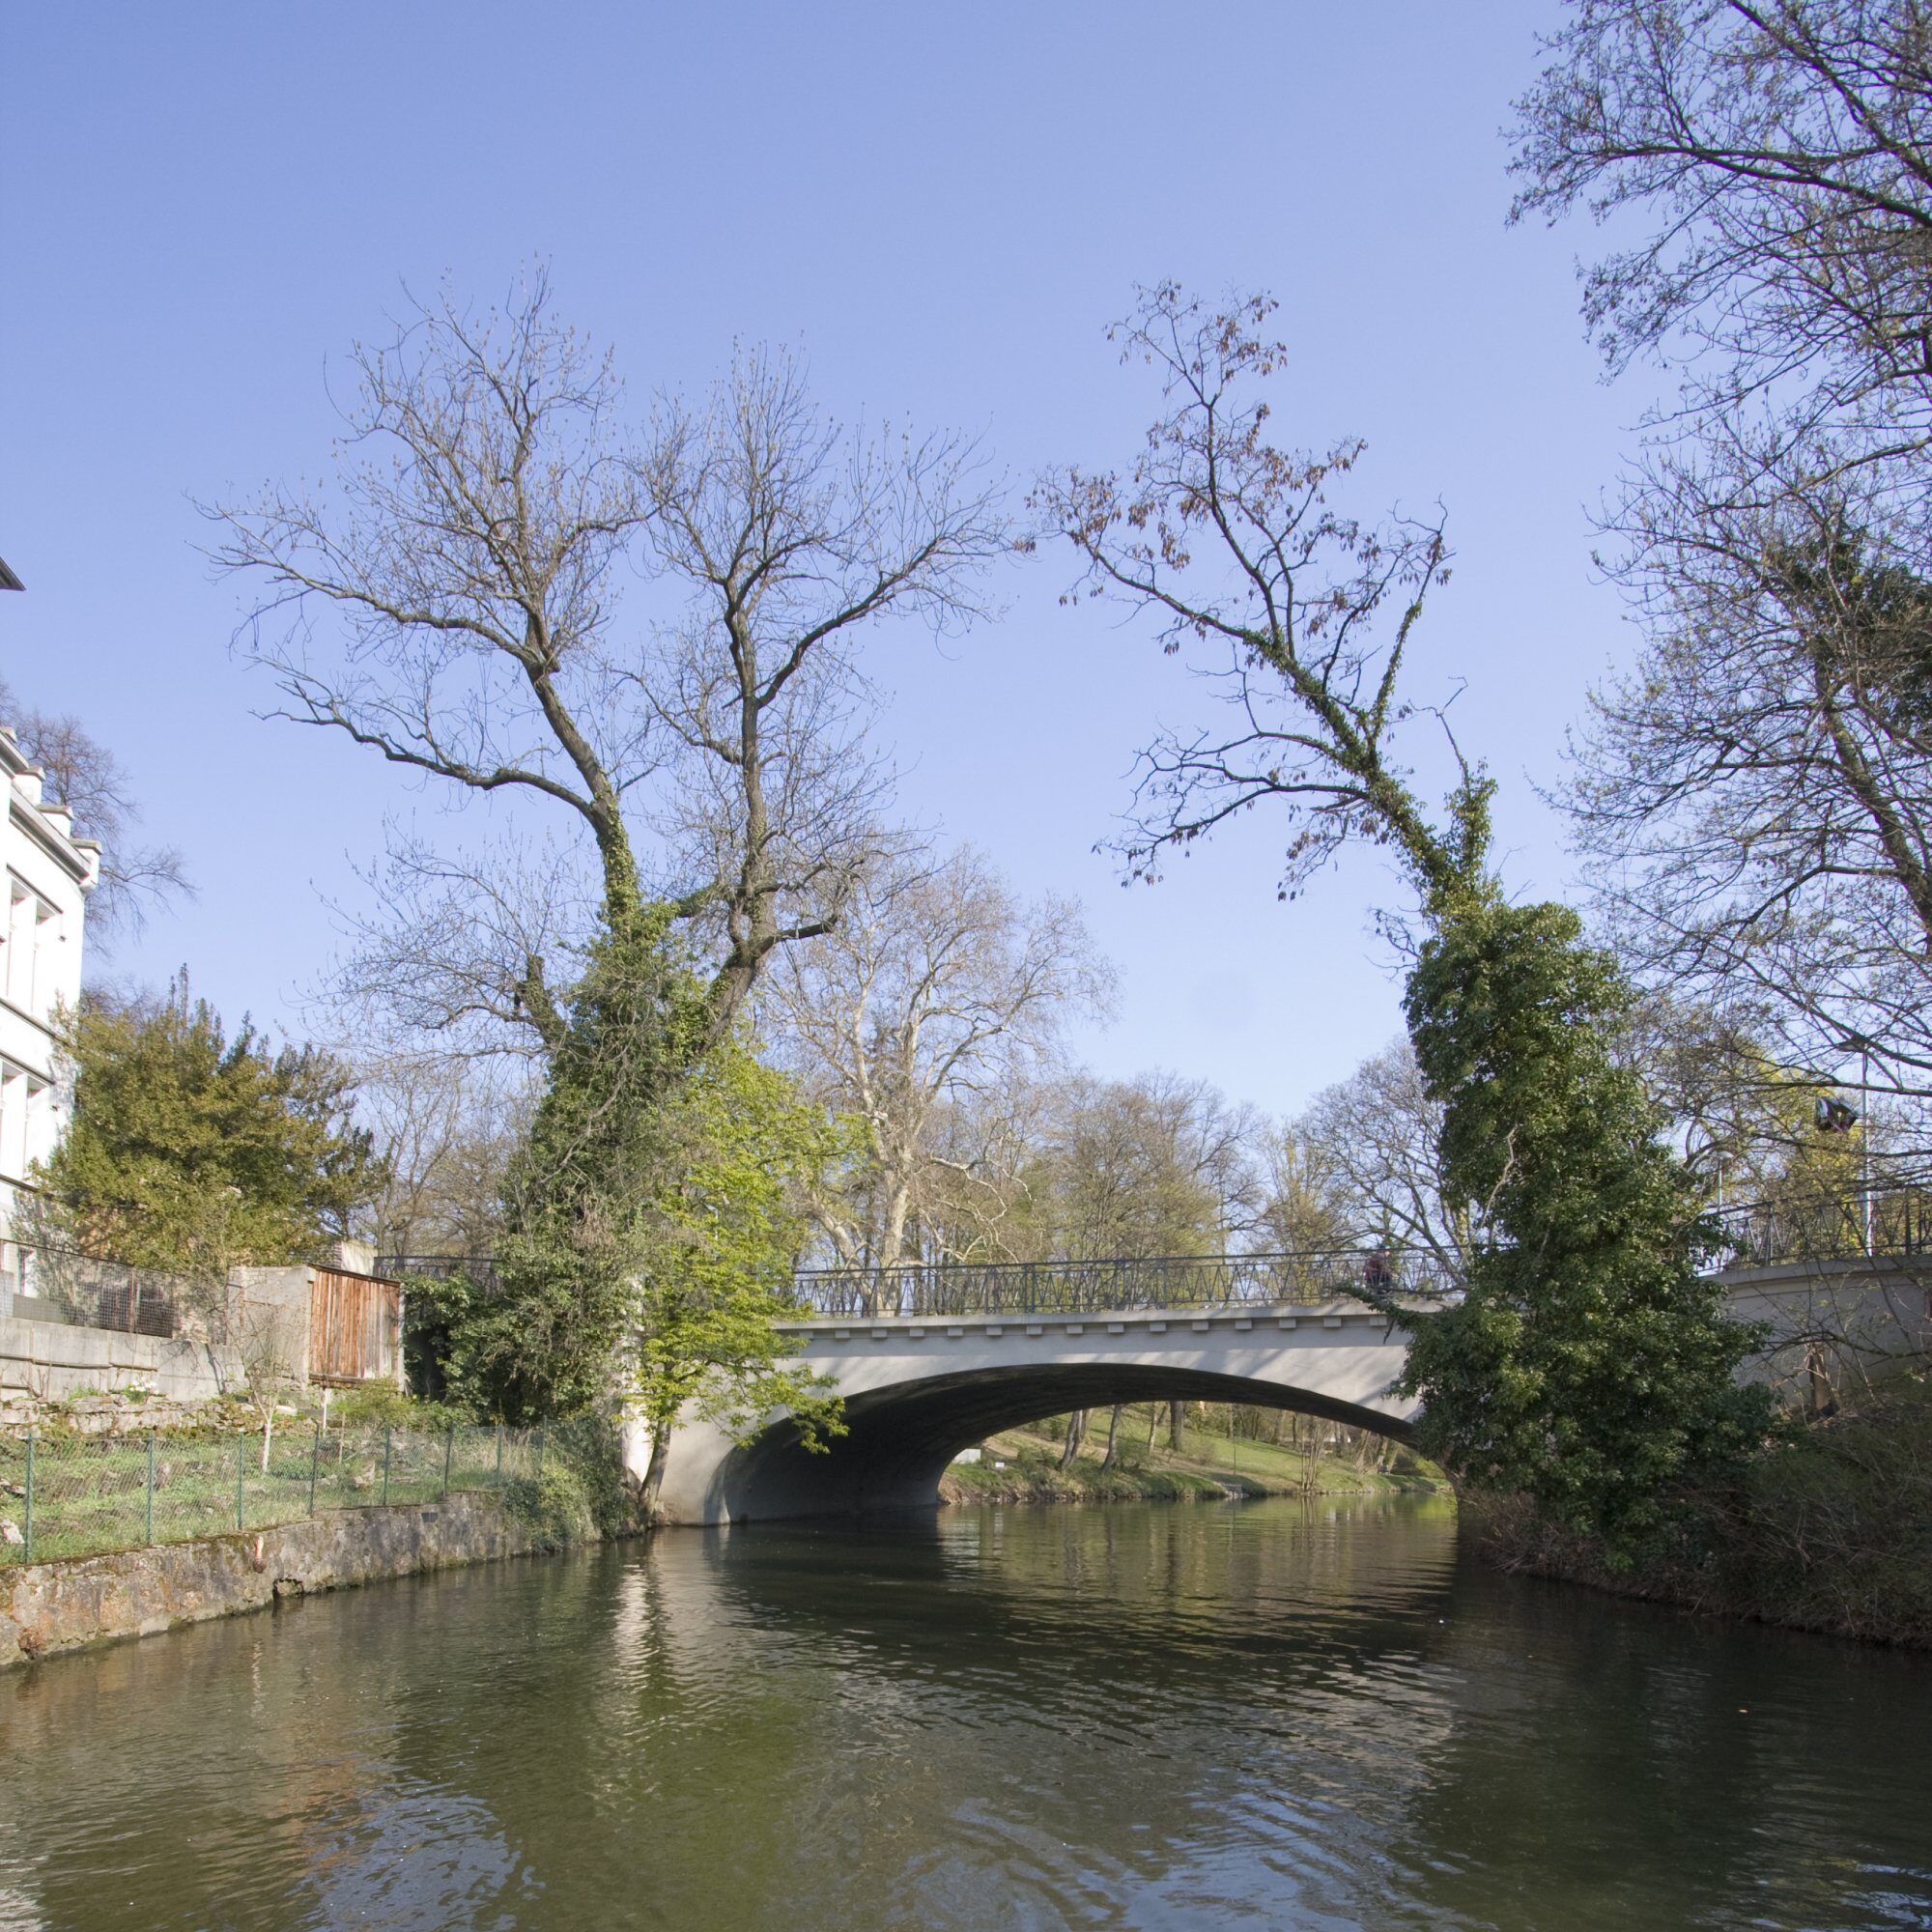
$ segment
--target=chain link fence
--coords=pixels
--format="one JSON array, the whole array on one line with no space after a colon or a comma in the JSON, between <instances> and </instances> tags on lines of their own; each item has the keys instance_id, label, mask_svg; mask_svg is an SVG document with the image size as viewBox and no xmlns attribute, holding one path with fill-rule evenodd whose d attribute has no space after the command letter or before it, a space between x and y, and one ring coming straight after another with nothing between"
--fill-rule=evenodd
<instances>
[{"instance_id":1,"label":"chain link fence","mask_svg":"<svg viewBox=\"0 0 1932 1932\"><path fill-rule=\"evenodd\" d=\"M545 1432L484 1426L429 1430L366 1426L325 1426L318 1422L268 1434L87 1436L36 1435L0 1439L0 1565L83 1556L261 1528L303 1520L327 1511L438 1501L451 1493L499 1491L518 1478L535 1478L544 1470Z\"/></svg>"}]
</instances>

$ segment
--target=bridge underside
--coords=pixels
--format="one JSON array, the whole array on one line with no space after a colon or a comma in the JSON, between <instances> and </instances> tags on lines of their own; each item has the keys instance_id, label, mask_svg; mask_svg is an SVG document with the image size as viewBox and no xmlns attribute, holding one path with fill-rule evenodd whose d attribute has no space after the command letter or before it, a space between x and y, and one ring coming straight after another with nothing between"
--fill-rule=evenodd
<instances>
[{"instance_id":1,"label":"bridge underside","mask_svg":"<svg viewBox=\"0 0 1932 1932\"><path fill-rule=\"evenodd\" d=\"M1410 1425L1388 1411L1283 1382L1188 1368L1103 1361L1006 1367L937 1376L847 1394L844 1412L848 1433L820 1454L805 1450L792 1424L781 1420L743 1448L721 1443L714 1459L680 1430L669 1459L662 1500L673 1520L716 1522L935 1508L940 1478L957 1452L991 1435L1046 1415L1142 1402L1205 1401L1264 1406L1303 1412L1407 1441Z\"/></svg>"}]
</instances>

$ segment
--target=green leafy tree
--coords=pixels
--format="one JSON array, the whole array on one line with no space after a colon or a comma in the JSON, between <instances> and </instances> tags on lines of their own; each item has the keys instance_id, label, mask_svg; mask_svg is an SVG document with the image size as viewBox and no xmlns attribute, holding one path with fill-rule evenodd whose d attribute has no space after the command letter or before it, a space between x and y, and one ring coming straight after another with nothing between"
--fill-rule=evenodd
<instances>
[{"instance_id":1,"label":"green leafy tree","mask_svg":"<svg viewBox=\"0 0 1932 1932\"><path fill-rule=\"evenodd\" d=\"M477 1406L515 1420L568 1414L613 1400L642 1415L660 1448L684 1406L736 1431L747 1432L776 1408L789 1409L810 1445L840 1426L816 1378L787 1364L796 1348L774 1324L788 1309L791 1267L806 1232L792 1205L837 1151L837 1128L780 1073L761 1065L737 1035L707 1044L707 989L675 944L670 907L645 907L626 937L601 939L574 994L548 1088L510 1176L496 1293L479 1296L469 1287L455 1324L455 1386Z\"/></svg>"},{"instance_id":2,"label":"green leafy tree","mask_svg":"<svg viewBox=\"0 0 1932 1932\"><path fill-rule=\"evenodd\" d=\"M1427 809L1399 754L1402 726L1423 710L1403 689L1404 666L1430 591L1444 580L1449 553L1440 524L1364 525L1336 511L1329 497L1362 454L1356 441L1313 457L1275 444L1264 384L1287 364L1287 351L1262 333L1272 305L1264 298L1217 315L1163 285L1116 332L1127 359L1152 368L1166 401L1130 473L1068 471L1042 484L1035 505L1083 554L1088 594L1121 597L1159 617L1165 647L1211 672L1233 714L1229 730L1185 726L1145 753L1127 867L1152 878L1164 855L1264 802L1291 822L1280 890L1288 897L1345 844L1364 841L1392 855L1414 894L1423 925L1406 1001L1409 1033L1433 1100L1443 1106L1442 1154L1452 1209L1478 1208L1492 1246L1473 1259L1463 1300L1436 1314L1387 1306L1415 1338L1406 1388L1424 1399L1431 1448L1467 1478L1524 1490L1556 1518L1625 1551L1663 1520L1671 1487L1720 1468L1752 1441L1753 1403L1736 1394L1731 1377L1751 1337L1720 1317L1716 1291L1695 1269L1707 1230L1693 1187L1634 1075L1615 1065L1609 1037L1629 996L1611 959L1581 943L1579 921L1564 906L1510 906L1490 865L1492 782L1446 738L1455 776L1439 815Z\"/></svg>"},{"instance_id":3,"label":"green leafy tree","mask_svg":"<svg viewBox=\"0 0 1932 1932\"><path fill-rule=\"evenodd\" d=\"M1719 1242L1696 1179L1662 1137L1667 1121L1611 1048L1634 995L1611 955L1583 944L1577 915L1559 904L1511 905L1490 889L1439 909L1406 986L1406 1009L1419 1065L1444 1105L1441 1167L1451 1197L1482 1205L1495 1238L1472 1252L1461 1303L1415 1321L1404 1389L1424 1398L1423 1446L1481 1486L1529 1494L1548 1518L1625 1554L1664 1524L1672 1490L1687 1477L1733 1464L1761 1437L1767 1419L1763 1391L1737 1387L1734 1378L1751 1333L1723 1318L1721 1285L1696 1265Z\"/></svg>"},{"instance_id":4,"label":"green leafy tree","mask_svg":"<svg viewBox=\"0 0 1932 1932\"><path fill-rule=\"evenodd\" d=\"M775 1409L787 1410L808 1450L845 1431L830 1380L796 1365L797 1343L778 1332L774 1323L797 1311L791 1293L793 1262L808 1234L800 1182L816 1176L838 1151L839 1128L799 1095L791 1081L735 1042L714 1051L688 1083L678 1108L689 1156L657 1206L650 1261L639 1281L638 1334L626 1387L627 1401L648 1425L656 1450L654 1482L669 1429L686 1407L743 1438Z\"/></svg>"},{"instance_id":5,"label":"green leafy tree","mask_svg":"<svg viewBox=\"0 0 1932 1932\"><path fill-rule=\"evenodd\" d=\"M73 1116L52 1159L37 1168L39 1235L53 1245L220 1286L232 1265L320 1258L382 1183L369 1134L353 1124L351 1078L343 1065L314 1046L286 1046L271 1053L246 1020L231 1038L208 1002L191 998L185 975L161 998L120 1002L93 995L61 1021L60 1046L73 1078Z\"/></svg>"},{"instance_id":6,"label":"green leafy tree","mask_svg":"<svg viewBox=\"0 0 1932 1932\"><path fill-rule=\"evenodd\" d=\"M1156 1072L1114 1083L1077 1076L1049 1097L1044 1145L1031 1174L1030 1220L1037 1253L1108 1258L1217 1254L1250 1219L1260 1184L1249 1147L1259 1128L1251 1112L1229 1104L1211 1085Z\"/></svg>"}]
</instances>

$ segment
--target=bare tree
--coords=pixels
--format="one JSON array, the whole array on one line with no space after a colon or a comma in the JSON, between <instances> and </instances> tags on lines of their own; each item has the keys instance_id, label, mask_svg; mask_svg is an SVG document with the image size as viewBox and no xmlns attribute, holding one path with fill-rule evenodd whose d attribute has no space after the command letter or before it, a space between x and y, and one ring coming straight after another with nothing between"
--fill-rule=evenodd
<instances>
[{"instance_id":1,"label":"bare tree","mask_svg":"<svg viewBox=\"0 0 1932 1932\"><path fill-rule=\"evenodd\" d=\"M573 978L599 917L600 892L594 864L586 865L583 850L551 831L532 837L510 828L486 844L450 846L426 837L412 825L391 820L384 855L359 870L359 895L331 904L335 921L348 945L312 994L330 1030L346 1041L382 1040L384 1051L417 1061L541 1060L548 1044L523 999L524 961L541 961L546 980Z\"/></svg>"},{"instance_id":2,"label":"bare tree","mask_svg":"<svg viewBox=\"0 0 1932 1932\"><path fill-rule=\"evenodd\" d=\"M1429 1095L1427 1083L1405 1038L1370 1057L1346 1080L1320 1093L1291 1130L1323 1181L1322 1197L1347 1242L1410 1247L1428 1251L1448 1280L1461 1280L1471 1242L1480 1236L1465 1206L1445 1201L1439 1149L1443 1107Z\"/></svg>"},{"instance_id":3,"label":"bare tree","mask_svg":"<svg viewBox=\"0 0 1932 1932\"><path fill-rule=\"evenodd\" d=\"M1652 982L1713 1009L1728 1032L1758 1044L1772 1065L1829 1083L1858 1067L1883 1089L1920 1100L1932 1094L1932 585L1869 540L1811 521L1823 502L1792 497L1776 517L1702 506L1694 544L1671 541L1640 562L1648 640L1634 668L1595 695L1592 724L1578 740L1567 800L1620 947Z\"/></svg>"},{"instance_id":4,"label":"bare tree","mask_svg":"<svg viewBox=\"0 0 1932 1932\"><path fill-rule=\"evenodd\" d=\"M916 852L877 861L862 874L838 923L812 946L791 950L771 983L770 1016L786 1056L830 1110L854 1123L854 1157L839 1185L811 1201L813 1215L843 1264L891 1265L913 1257L939 1181L951 1189L974 1186L987 1167L974 1128L1002 1120L1006 1109L985 1104L1050 1061L1068 1016L1102 1007L1112 984L1074 903L1057 898L1023 902L979 855L963 849L940 862Z\"/></svg>"},{"instance_id":5,"label":"bare tree","mask_svg":"<svg viewBox=\"0 0 1932 1932\"><path fill-rule=\"evenodd\" d=\"M1923 455L1932 432L1932 33L1913 0L1577 0L1520 114L1517 217L1585 212L1634 237L1589 269L1584 316L1614 370L1648 352L1677 364L1684 382L1674 407L1652 417L1647 448L1607 520L1648 642L1636 669L1600 693L1570 799L1620 945L1656 986L1681 989L1784 1066L1829 1081L1875 1060L1881 1085L1919 1095L1932 1069L1924 959L1932 935L1932 798L1923 683L1932 622L1932 505Z\"/></svg>"},{"instance_id":6,"label":"bare tree","mask_svg":"<svg viewBox=\"0 0 1932 1932\"><path fill-rule=\"evenodd\" d=\"M100 877L87 903L89 925L105 935L118 929L138 932L150 912L192 892L181 854L169 846L139 846L132 837L142 815L124 768L115 754L71 715L46 712L21 705L4 680L0 678L0 724L11 727L23 753L43 771L45 795L69 808L76 834L100 841Z\"/></svg>"},{"instance_id":7,"label":"bare tree","mask_svg":"<svg viewBox=\"0 0 1932 1932\"><path fill-rule=\"evenodd\" d=\"M1269 1123L1261 1136L1260 1164L1263 1194L1254 1231L1257 1241L1264 1250L1290 1254L1316 1254L1343 1249L1356 1238L1357 1231L1341 1191L1341 1178L1331 1150L1308 1131L1302 1122Z\"/></svg>"},{"instance_id":8,"label":"bare tree","mask_svg":"<svg viewBox=\"0 0 1932 1932\"><path fill-rule=\"evenodd\" d=\"M1033 1194L1038 1153L1053 1094L1052 1078L1038 1079L1036 1068L1024 1065L1011 1067L1001 1080L969 1093L948 1096L934 1112L929 1136L934 1157L922 1186L918 1216L921 1243L932 1256L962 1261L1025 1259L1037 1251Z\"/></svg>"},{"instance_id":9,"label":"bare tree","mask_svg":"<svg viewBox=\"0 0 1932 1932\"><path fill-rule=\"evenodd\" d=\"M994 493L978 473L973 448L954 436L867 438L847 432L810 404L799 367L783 353L740 354L729 375L698 409L670 398L660 403L640 468L655 562L691 593L680 620L660 630L650 708L688 759L679 823L728 941L714 982L720 1010L735 1010L775 948L829 926L872 846L877 777L852 742L869 698L852 652L862 627L889 614L917 615L942 630L979 615L973 578L1008 542ZM690 801L703 796L713 809L693 812Z\"/></svg>"},{"instance_id":10,"label":"bare tree","mask_svg":"<svg viewBox=\"0 0 1932 1932\"><path fill-rule=\"evenodd\" d=\"M253 505L213 508L215 563L253 587L242 646L278 683L284 717L335 731L463 796L541 799L571 812L597 854L599 917L612 934L634 929L653 897L718 937L710 964L710 1029L722 1035L774 950L821 925L865 840L854 820L867 789L850 762L855 643L865 627L890 614L916 614L942 628L972 616L974 575L1005 543L996 498L960 439L866 437L822 416L786 355L743 355L701 406L666 397L641 432L627 421L612 362L554 318L546 276L535 273L501 310L477 314L450 298L416 306L391 343L354 351L355 384L329 491L270 487ZM499 962L486 1009L514 1015L553 1049L567 1023L545 955L532 949ZM628 572L650 583L650 614L623 623L618 591ZM643 829L674 835L646 869L634 842Z\"/></svg>"},{"instance_id":11,"label":"bare tree","mask_svg":"<svg viewBox=\"0 0 1932 1932\"><path fill-rule=\"evenodd\" d=\"M1607 253L1588 270L1584 314L1614 368L1651 351L1681 361L1691 413L1732 414L1743 398L1761 400L1794 432L1850 435L1843 457L1883 460L1932 433L1932 35L1918 0L1572 0L1566 24L1548 42L1548 65L1519 108L1516 217L1585 212L1636 239Z\"/></svg>"},{"instance_id":12,"label":"bare tree","mask_svg":"<svg viewBox=\"0 0 1932 1932\"><path fill-rule=\"evenodd\" d=\"M1265 383L1284 366L1286 349L1263 334L1275 304L1259 296L1218 315L1168 283L1143 292L1135 314L1111 331L1126 360L1151 368L1165 403L1128 474L1067 469L1044 478L1031 499L1037 515L1082 554L1086 594L1120 597L1156 617L1166 650L1185 654L1233 714L1228 726L1161 734L1144 754L1124 857L1131 873L1152 878L1166 850L1187 844L1265 799L1286 810L1290 827L1279 890L1289 897L1349 839L1390 847L1427 902L1480 875L1488 838L1488 785L1464 765L1443 830L1431 826L1394 750L1401 726L1418 708L1400 690L1404 659L1429 589L1445 579L1449 554L1440 522L1393 518L1378 529L1337 513L1328 497L1363 453L1360 441L1347 439L1321 456L1284 449L1270 440Z\"/></svg>"},{"instance_id":13,"label":"bare tree","mask_svg":"<svg viewBox=\"0 0 1932 1932\"><path fill-rule=\"evenodd\" d=\"M364 1055L355 1065L357 1116L372 1133L384 1164L384 1186L371 1208L375 1245L384 1255L490 1255L501 1210L503 1180L531 1099L527 1083L498 1062L388 1051Z\"/></svg>"}]
</instances>

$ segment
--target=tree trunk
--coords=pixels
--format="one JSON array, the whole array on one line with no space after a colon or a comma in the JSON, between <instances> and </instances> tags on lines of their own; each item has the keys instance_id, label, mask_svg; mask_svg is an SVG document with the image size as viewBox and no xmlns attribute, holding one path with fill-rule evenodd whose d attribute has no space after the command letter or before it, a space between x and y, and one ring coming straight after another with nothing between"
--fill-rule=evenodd
<instances>
[{"instance_id":1,"label":"tree trunk","mask_svg":"<svg viewBox=\"0 0 1932 1932\"><path fill-rule=\"evenodd\" d=\"M1086 1427L1086 1411L1077 1409L1069 1413L1064 1446L1059 1464L1063 1470L1068 1468L1076 1458L1083 1440Z\"/></svg>"},{"instance_id":2,"label":"tree trunk","mask_svg":"<svg viewBox=\"0 0 1932 1932\"><path fill-rule=\"evenodd\" d=\"M1185 1441L1186 1405L1184 1399L1168 1403L1168 1447L1176 1453L1183 1452Z\"/></svg>"},{"instance_id":3,"label":"tree trunk","mask_svg":"<svg viewBox=\"0 0 1932 1932\"><path fill-rule=\"evenodd\" d=\"M644 1521L653 1523L658 1520L659 1502L667 1461L670 1428L652 1429L649 1461L639 1491L639 1512Z\"/></svg>"},{"instance_id":4,"label":"tree trunk","mask_svg":"<svg viewBox=\"0 0 1932 1932\"><path fill-rule=\"evenodd\" d=\"M1115 1466L1119 1425L1122 1406L1118 1404L1111 1408L1106 1450L1100 1466L1103 1472Z\"/></svg>"},{"instance_id":5,"label":"tree trunk","mask_svg":"<svg viewBox=\"0 0 1932 1932\"><path fill-rule=\"evenodd\" d=\"M910 1259L905 1252L905 1236L911 1203L911 1179L901 1173L893 1182L888 1198L881 1246L881 1266L902 1265Z\"/></svg>"}]
</instances>

